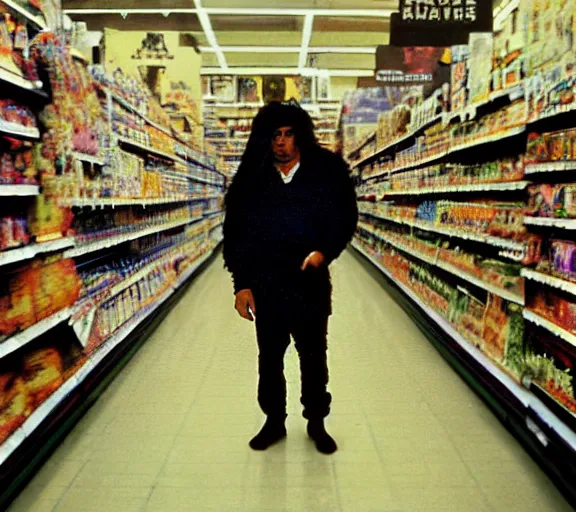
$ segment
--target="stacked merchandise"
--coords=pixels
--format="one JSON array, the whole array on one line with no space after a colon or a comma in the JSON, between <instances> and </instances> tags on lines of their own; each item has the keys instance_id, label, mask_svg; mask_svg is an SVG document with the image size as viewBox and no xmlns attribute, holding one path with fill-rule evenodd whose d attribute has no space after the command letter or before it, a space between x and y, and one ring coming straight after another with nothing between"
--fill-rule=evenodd
<instances>
[{"instance_id":1,"label":"stacked merchandise","mask_svg":"<svg viewBox=\"0 0 576 512\"><path fill-rule=\"evenodd\" d=\"M3 269L0 290L0 464L9 464L33 429L42 424L105 358L119 344L131 344L129 336L176 292L213 253L221 239L221 203L225 180L204 155L170 127L170 119L141 83L116 70L111 77L100 70L91 70L71 58L69 48L50 29L36 34L22 53L21 31L34 33L29 18L11 9L12 16L4 16L0 21L0 49L12 44L0 62L0 86L15 91L14 98L3 99L0 105L0 190L4 197L0 209L0 265ZM48 77L47 94L33 91L43 102L40 108L25 103L39 75ZM30 54L30 59L18 58L17 53Z\"/></svg>"},{"instance_id":2,"label":"stacked merchandise","mask_svg":"<svg viewBox=\"0 0 576 512\"><path fill-rule=\"evenodd\" d=\"M576 106L574 26L574 0L556 2L525 2L505 20L497 34L472 35L469 45L452 48L451 80L429 98L414 102L413 95L405 104L381 115L378 133L348 155L358 178L359 207L362 217L354 244L463 347L474 345L477 360L492 372L510 377L516 384L509 388L555 429L559 418L576 430L576 397L573 385L576 338L576 240L576 185L573 173L576 168L576 124L572 116ZM490 66L486 54L492 54Z\"/></svg>"}]
</instances>

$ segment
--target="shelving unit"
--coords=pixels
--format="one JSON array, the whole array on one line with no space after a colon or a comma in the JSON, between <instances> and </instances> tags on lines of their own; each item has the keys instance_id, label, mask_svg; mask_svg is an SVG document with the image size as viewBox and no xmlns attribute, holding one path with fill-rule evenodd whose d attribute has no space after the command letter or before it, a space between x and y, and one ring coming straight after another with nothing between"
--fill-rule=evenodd
<instances>
[{"instance_id":1,"label":"shelving unit","mask_svg":"<svg viewBox=\"0 0 576 512\"><path fill-rule=\"evenodd\" d=\"M16 74L11 72L0 66L0 83L4 82L5 83L13 85L22 89L26 91L30 91L34 92L38 94L43 94L42 90L43 84L40 82L32 82Z\"/></svg>"},{"instance_id":2,"label":"shelving unit","mask_svg":"<svg viewBox=\"0 0 576 512\"><path fill-rule=\"evenodd\" d=\"M32 259L39 255L44 254L61 251L74 246L76 242L71 238L66 237L52 241L41 243L37 243L22 247L8 250L0 252L0 267Z\"/></svg>"},{"instance_id":3,"label":"shelving unit","mask_svg":"<svg viewBox=\"0 0 576 512\"><path fill-rule=\"evenodd\" d=\"M23 7L19 5L16 1L12 0L2 0L2 3L17 15L33 25L36 29L43 30L49 29L45 20L39 16L35 15L31 13Z\"/></svg>"},{"instance_id":4,"label":"shelving unit","mask_svg":"<svg viewBox=\"0 0 576 512\"><path fill-rule=\"evenodd\" d=\"M215 211L224 192L225 178L209 159L175 130L161 125L118 95L110 92L86 72L82 79L93 80L95 87L82 92L92 114L100 107L103 118L112 122L112 107L123 108L135 119L140 118L152 141L157 132L173 141L159 150L123 137L106 138L94 131L90 136L99 138L100 150L93 155L75 151L56 156L58 170L46 176L37 168L39 185L0 185L0 196L17 204L16 220L18 229L31 231L23 240L38 242L0 251L0 266L6 267L4 289L14 281L19 285L27 279L42 282L42 287L30 287L28 302L20 301L13 325L3 321L0 341L0 361L6 369L21 368L25 359L46 345L61 358L62 366L59 370L62 384L33 406L16 426L0 424L0 455L0 508L9 501L22 472L37 463L37 446L48 447L55 428L69 421L83 405L78 398L97 391L104 377L114 371L113 364L133 348L182 293L188 283L215 253L222 241L216 230L219 226ZM156 173L150 185L143 176L133 172L129 198L109 197L127 192L108 177L122 175L123 168L111 170L116 153L123 149L143 157L141 171ZM47 92L36 89L50 84L32 83L0 68L0 85L9 83L12 92L40 118L40 109L45 108L34 96L49 98ZM46 131L0 121L0 136L46 144L44 135L55 129L43 118ZM9 0L0 0L35 27L44 31L46 25ZM117 309L116 323L109 323L107 332L93 325L94 320ZM69 51L75 65L86 70L86 62L73 49ZM70 140L63 141L61 148L81 147L71 138L76 128L71 121ZM78 234L95 230L86 228L92 222L98 222L98 232L89 237ZM52 106L57 113L61 96L54 95ZM47 286L60 287L50 296L45 296ZM108 270L107 281L99 281L103 267ZM104 134L115 134L110 125ZM138 197L137 183L145 197ZM3 298L3 307L13 303ZM183 180L171 179L170 172ZM28 303L33 310L22 311ZM18 177L22 183L28 174ZM39 196L35 201L24 199Z\"/></svg>"},{"instance_id":5,"label":"shelving unit","mask_svg":"<svg viewBox=\"0 0 576 512\"><path fill-rule=\"evenodd\" d=\"M576 367L576 336L572 332L576 287L567 277L572 274L570 249L576 242L576 225L571 202L576 162L571 145L576 129L573 97L562 92L573 88L573 79L551 74L561 65L547 62L540 76L537 64L521 81L484 95L485 99L448 112L449 105L436 90L427 102L410 96L397 111L380 115L377 131L365 135L346 156L353 170L361 218L353 247L381 272L397 298L442 353L478 391L510 423L514 417L513 431L535 451L542 465L558 480L566 494L576 498L572 476L576 468L576 403L572 380ZM549 305L550 315L537 314ZM494 77L503 68L493 69Z\"/></svg>"},{"instance_id":6,"label":"shelving unit","mask_svg":"<svg viewBox=\"0 0 576 512\"><path fill-rule=\"evenodd\" d=\"M444 194L464 193L475 192L509 191L518 190L523 190L531 184L527 181L519 181L521 182L498 183L486 183L446 186L444 187L424 187L416 189L397 190L393 190L385 192L384 197L395 196L416 196L421 195Z\"/></svg>"},{"instance_id":7,"label":"shelving unit","mask_svg":"<svg viewBox=\"0 0 576 512\"><path fill-rule=\"evenodd\" d=\"M358 243L352 243L353 247L367 259L370 263L376 267L401 290L413 302L437 325L441 328L448 337L457 343L463 352L472 357L475 362L502 385L528 410L535 412L542 423L553 430L560 438L566 442L570 449L576 451L576 434L567 426L556 417L544 403L532 394L504 370L497 365L480 350L474 346L465 338L443 317L432 309L409 288L396 280L392 274Z\"/></svg>"},{"instance_id":8,"label":"shelving unit","mask_svg":"<svg viewBox=\"0 0 576 512\"><path fill-rule=\"evenodd\" d=\"M35 185L4 185L0 184L0 196L5 197L26 197L35 196L39 194L39 186Z\"/></svg>"},{"instance_id":9,"label":"shelving unit","mask_svg":"<svg viewBox=\"0 0 576 512\"><path fill-rule=\"evenodd\" d=\"M39 140L40 136L40 132L38 128L31 127L27 127L19 124L0 120L0 135L3 135L11 137L15 137L28 140Z\"/></svg>"},{"instance_id":10,"label":"shelving unit","mask_svg":"<svg viewBox=\"0 0 576 512\"><path fill-rule=\"evenodd\" d=\"M371 213L366 214L379 219L416 228L421 230L441 234L450 237L454 237L466 240L487 244L496 247L513 251L522 251L526 248L524 244L515 241L474 232L454 229L438 226L428 222L419 221L415 219L405 219L383 216Z\"/></svg>"},{"instance_id":11,"label":"shelving unit","mask_svg":"<svg viewBox=\"0 0 576 512\"><path fill-rule=\"evenodd\" d=\"M128 234L123 234L115 236L109 236L101 240L95 242L77 241L77 247L69 250L64 253L64 258L74 258L105 249L107 249L121 244L157 233L170 230L200 221L202 218L186 219L144 229Z\"/></svg>"},{"instance_id":12,"label":"shelving unit","mask_svg":"<svg viewBox=\"0 0 576 512\"><path fill-rule=\"evenodd\" d=\"M23 444L30 433L41 425L60 404L77 388L83 383L92 372L116 347L127 339L144 321L155 313L202 265L213 253L209 253L201 257L181 280L158 298L152 306L144 311L125 325L96 352L95 352L75 375L67 381L38 408L32 414L20 428L14 432L8 441L0 446L0 465L7 461L14 452Z\"/></svg>"}]
</instances>

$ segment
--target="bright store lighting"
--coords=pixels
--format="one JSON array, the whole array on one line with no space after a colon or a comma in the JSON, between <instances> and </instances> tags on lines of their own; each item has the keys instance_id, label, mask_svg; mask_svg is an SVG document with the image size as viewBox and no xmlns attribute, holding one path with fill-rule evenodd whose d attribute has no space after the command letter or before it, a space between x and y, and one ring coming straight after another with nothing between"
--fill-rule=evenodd
<instances>
[{"instance_id":1,"label":"bright store lighting","mask_svg":"<svg viewBox=\"0 0 576 512\"><path fill-rule=\"evenodd\" d=\"M313 27L314 23L314 14L308 14L305 16L302 34L302 40L300 52L299 57L299 67L302 68L306 66L308 55L308 49L312 36Z\"/></svg>"},{"instance_id":2,"label":"bright store lighting","mask_svg":"<svg viewBox=\"0 0 576 512\"><path fill-rule=\"evenodd\" d=\"M316 16L353 17L388 17L397 10L387 9L299 9L277 8L206 8L206 13L213 15L239 15L274 16L305 16L309 14Z\"/></svg>"},{"instance_id":3,"label":"bright store lighting","mask_svg":"<svg viewBox=\"0 0 576 512\"><path fill-rule=\"evenodd\" d=\"M88 14L92 15L103 14L119 14L123 15L136 14L193 14L197 13L197 9L175 9L172 8L168 9L63 9L64 14Z\"/></svg>"},{"instance_id":4,"label":"bright store lighting","mask_svg":"<svg viewBox=\"0 0 576 512\"><path fill-rule=\"evenodd\" d=\"M348 10L336 9L293 9L271 8L202 8L203 11L210 15L240 15L273 16L304 16L311 14L315 16L354 17L389 17L395 11L390 9L377 10L371 9L352 9ZM192 14L198 12L198 9L180 9L170 8L168 9L64 9L64 14L141 14L188 13Z\"/></svg>"},{"instance_id":5,"label":"bright store lighting","mask_svg":"<svg viewBox=\"0 0 576 512\"><path fill-rule=\"evenodd\" d=\"M214 49L220 66L222 70L228 70L228 65L226 59L218 44L217 39L211 24L210 18L202 7L201 0L194 0L194 4L196 8L198 17L207 40Z\"/></svg>"}]
</instances>

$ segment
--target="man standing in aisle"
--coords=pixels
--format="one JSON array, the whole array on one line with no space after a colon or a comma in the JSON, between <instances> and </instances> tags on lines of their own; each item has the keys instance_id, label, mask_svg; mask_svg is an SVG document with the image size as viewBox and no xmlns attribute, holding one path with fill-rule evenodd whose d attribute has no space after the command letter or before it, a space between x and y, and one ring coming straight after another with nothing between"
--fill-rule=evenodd
<instances>
[{"instance_id":1,"label":"man standing in aisle","mask_svg":"<svg viewBox=\"0 0 576 512\"><path fill-rule=\"evenodd\" d=\"M356 195L347 164L339 157L318 145L314 132L314 125L309 115L296 104L272 103L262 109L254 120L251 134L240 166L226 196L226 216L224 226L224 261L233 278L237 312L246 320L255 321L259 355L258 402L267 418L262 430L249 442L253 449L263 451L286 436L286 383L284 375L284 357L292 335L300 358L301 380L301 401L308 424L307 431L319 451L328 454L337 451L337 444L326 431L323 421L330 413L331 396L328 391L327 340L328 317L332 314L330 273L328 267L344 250L354 234L358 219Z\"/></svg>"}]
</instances>

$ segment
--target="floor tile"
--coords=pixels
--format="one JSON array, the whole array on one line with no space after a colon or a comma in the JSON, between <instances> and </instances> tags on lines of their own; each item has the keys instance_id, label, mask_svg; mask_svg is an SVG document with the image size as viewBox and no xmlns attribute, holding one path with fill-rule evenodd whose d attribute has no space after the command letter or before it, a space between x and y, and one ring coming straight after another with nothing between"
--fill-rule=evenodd
<instances>
[{"instance_id":1,"label":"floor tile","mask_svg":"<svg viewBox=\"0 0 576 512\"><path fill-rule=\"evenodd\" d=\"M216 492L210 487L181 488L176 491L173 487L159 487L154 488L146 509L148 512L187 512L195 510L210 511L218 511L227 512L249 510L245 508L245 489L237 487L222 487Z\"/></svg>"},{"instance_id":2,"label":"floor tile","mask_svg":"<svg viewBox=\"0 0 576 512\"><path fill-rule=\"evenodd\" d=\"M340 449L330 457L319 453L307 436L300 400L299 360L292 344L285 358L288 401L288 438L265 452L253 452L247 444L263 424L264 416L257 403L257 349L254 326L236 317L231 284L220 259L199 276L178 305L75 428L14 505L15 512L80 512L85 511L152 512L204 511L233 512L285 511L304 512L484 512L541 512L570 510L557 489L478 397L459 378L401 308L351 255L346 253L333 265L334 312L329 329L330 392L333 396L332 412L325 423Z\"/></svg>"}]
</instances>

